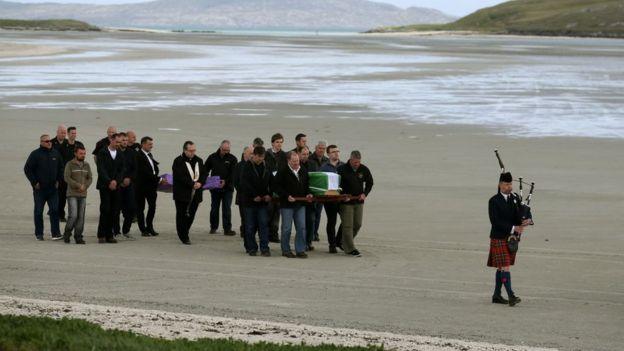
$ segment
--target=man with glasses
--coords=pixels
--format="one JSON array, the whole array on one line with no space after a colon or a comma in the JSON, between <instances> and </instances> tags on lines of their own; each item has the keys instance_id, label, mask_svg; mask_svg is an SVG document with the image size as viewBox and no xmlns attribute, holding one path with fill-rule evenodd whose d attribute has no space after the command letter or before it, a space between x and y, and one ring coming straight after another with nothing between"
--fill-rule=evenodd
<instances>
[{"instance_id":1,"label":"man with glasses","mask_svg":"<svg viewBox=\"0 0 624 351\"><path fill-rule=\"evenodd\" d=\"M35 235L37 240L42 241L44 228L43 219L43 212L45 204L47 203L49 210L52 240L59 240L63 238L60 232L58 206L59 197L58 192L59 183L63 180L63 163L62 158L59 152L52 148L51 140L49 135L45 134L40 136L40 147L32 152L29 156L23 170L33 189L34 208Z\"/></svg>"},{"instance_id":2,"label":"man with glasses","mask_svg":"<svg viewBox=\"0 0 624 351\"><path fill-rule=\"evenodd\" d=\"M327 220L326 229L329 247L329 253L335 254L337 251L336 247L341 247L341 226L336 234L336 227L339 208L339 203L331 203L329 202L324 204ZM328 161L321 166L320 171L323 172L337 173L337 169L344 164L340 159L340 149L334 144L327 146Z\"/></svg>"}]
</instances>

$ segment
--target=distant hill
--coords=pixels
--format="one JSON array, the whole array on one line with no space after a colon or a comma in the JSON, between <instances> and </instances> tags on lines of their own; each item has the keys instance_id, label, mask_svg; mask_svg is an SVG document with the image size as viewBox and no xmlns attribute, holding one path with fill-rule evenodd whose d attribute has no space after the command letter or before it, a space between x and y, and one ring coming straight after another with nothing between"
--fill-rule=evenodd
<instances>
[{"instance_id":1,"label":"distant hill","mask_svg":"<svg viewBox=\"0 0 624 351\"><path fill-rule=\"evenodd\" d=\"M0 1L0 15L6 18L31 19L70 18L89 22L99 26L180 29L296 29L319 30L325 29L346 30L363 30L377 26L434 23L446 23L456 19L437 10L415 7L404 9L388 4L364 0L167 0L158 0L144 3L105 5L45 3L31 4Z\"/></svg>"},{"instance_id":2,"label":"distant hill","mask_svg":"<svg viewBox=\"0 0 624 351\"><path fill-rule=\"evenodd\" d=\"M414 25L377 28L368 32L397 32L420 31L473 31L485 33L531 35L599 37L605 37L624 38L624 0L518 0L506 2L490 8L485 8L451 23L440 25Z\"/></svg>"},{"instance_id":3,"label":"distant hill","mask_svg":"<svg viewBox=\"0 0 624 351\"><path fill-rule=\"evenodd\" d=\"M26 20L4 19L0 19L0 29L11 30L34 30L57 31L99 31L100 29L87 23L79 21L66 19L50 20Z\"/></svg>"}]
</instances>

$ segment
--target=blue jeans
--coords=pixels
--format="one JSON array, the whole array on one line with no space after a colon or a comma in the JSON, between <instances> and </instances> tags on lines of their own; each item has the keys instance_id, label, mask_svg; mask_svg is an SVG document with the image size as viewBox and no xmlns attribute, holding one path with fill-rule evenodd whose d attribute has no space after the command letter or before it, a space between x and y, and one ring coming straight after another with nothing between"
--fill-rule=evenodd
<instances>
[{"instance_id":1,"label":"blue jeans","mask_svg":"<svg viewBox=\"0 0 624 351\"><path fill-rule=\"evenodd\" d=\"M263 205L261 206L252 206L244 207L245 228L244 233L244 245L247 252L258 252L258 244L255 237L256 230L259 234L261 252L269 252L269 225L268 206Z\"/></svg>"},{"instance_id":2,"label":"blue jeans","mask_svg":"<svg viewBox=\"0 0 624 351\"><path fill-rule=\"evenodd\" d=\"M65 235L68 239L70 237L73 230L75 240L78 241L83 239L83 234L85 218L86 201L86 197L77 197L71 196L66 199L68 206L68 217L67 222L65 228Z\"/></svg>"},{"instance_id":3,"label":"blue jeans","mask_svg":"<svg viewBox=\"0 0 624 351\"><path fill-rule=\"evenodd\" d=\"M210 190L211 196L211 200L210 223L211 229L216 230L219 226L219 208L221 204L222 210L223 228L225 232L232 230L231 217L231 207L233 196L233 190L213 189L215 190Z\"/></svg>"},{"instance_id":4,"label":"blue jeans","mask_svg":"<svg viewBox=\"0 0 624 351\"><path fill-rule=\"evenodd\" d=\"M295 243L295 249L296 253L304 253L306 250L306 206L302 205L295 205L291 208L280 208L280 213L282 218L281 233L281 245L282 253L286 253L291 252L290 245L290 240L293 220L296 228Z\"/></svg>"},{"instance_id":5,"label":"blue jeans","mask_svg":"<svg viewBox=\"0 0 624 351\"><path fill-rule=\"evenodd\" d=\"M60 230L59 219L58 204L59 200L58 191L55 187L33 191L34 203L34 212L35 236L39 238L43 236L44 227L43 220L43 213L45 204L47 203L49 209L48 213L50 218L51 232L52 236L61 236Z\"/></svg>"}]
</instances>

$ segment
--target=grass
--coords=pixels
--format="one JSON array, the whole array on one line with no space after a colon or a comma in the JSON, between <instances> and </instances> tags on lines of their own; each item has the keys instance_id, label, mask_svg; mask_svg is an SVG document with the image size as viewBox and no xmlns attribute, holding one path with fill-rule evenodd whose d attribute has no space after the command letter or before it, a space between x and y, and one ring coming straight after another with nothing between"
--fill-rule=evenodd
<instances>
[{"instance_id":1,"label":"grass","mask_svg":"<svg viewBox=\"0 0 624 351\"><path fill-rule=\"evenodd\" d=\"M438 25L413 25L394 27L384 27L375 29L368 32L444 31L473 31L483 33L502 34L599 37L624 38L624 1L620 0L517 0L506 2L496 6L485 8L451 23Z\"/></svg>"},{"instance_id":2,"label":"grass","mask_svg":"<svg viewBox=\"0 0 624 351\"><path fill-rule=\"evenodd\" d=\"M75 20L67 19L37 20L27 20L5 19L0 19L0 29L13 30L34 30L57 31L100 31L100 29L85 22Z\"/></svg>"},{"instance_id":3,"label":"grass","mask_svg":"<svg viewBox=\"0 0 624 351\"><path fill-rule=\"evenodd\" d=\"M168 340L149 337L130 332L115 330L105 330L96 324L76 319L56 319L45 317L31 317L0 315L0 351L81 351L85 350L94 351L100 350L105 351L163 351L167 350L182 351L296 351L383 351L382 347L354 348L326 345L317 346L297 345L283 345L267 343L252 344L228 339L203 339L192 341L186 339Z\"/></svg>"}]
</instances>

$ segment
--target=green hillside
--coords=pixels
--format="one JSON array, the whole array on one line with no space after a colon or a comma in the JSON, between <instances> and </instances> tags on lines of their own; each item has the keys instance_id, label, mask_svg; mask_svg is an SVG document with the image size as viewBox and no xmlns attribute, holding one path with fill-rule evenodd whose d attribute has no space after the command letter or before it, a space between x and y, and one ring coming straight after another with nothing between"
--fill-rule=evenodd
<instances>
[{"instance_id":1,"label":"green hillside","mask_svg":"<svg viewBox=\"0 0 624 351\"><path fill-rule=\"evenodd\" d=\"M11 30L33 30L56 31L99 31L100 29L87 23L75 20L65 19L43 20L26 20L4 19L0 19L0 29Z\"/></svg>"},{"instance_id":2,"label":"green hillside","mask_svg":"<svg viewBox=\"0 0 624 351\"><path fill-rule=\"evenodd\" d=\"M529 35L603 37L624 38L624 1L620 0L517 0L506 2L490 8L485 8L449 24L435 25L416 25L393 27L384 27L371 30L370 33L421 31L473 31L490 34L508 34Z\"/></svg>"}]
</instances>

